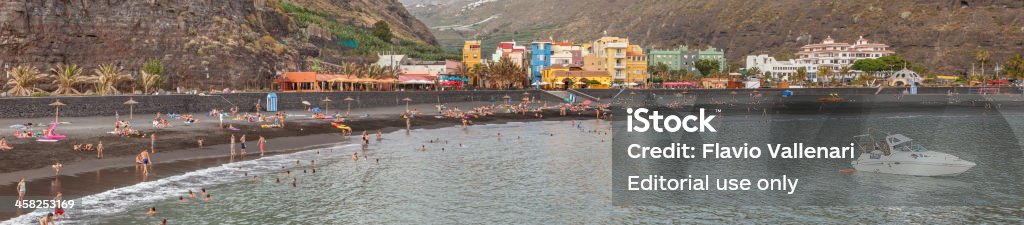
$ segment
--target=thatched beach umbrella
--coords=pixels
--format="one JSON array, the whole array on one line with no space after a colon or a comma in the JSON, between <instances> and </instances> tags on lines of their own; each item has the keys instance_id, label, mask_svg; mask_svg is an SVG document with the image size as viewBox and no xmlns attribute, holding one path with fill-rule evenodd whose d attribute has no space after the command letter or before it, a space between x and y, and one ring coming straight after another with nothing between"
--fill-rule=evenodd
<instances>
[{"instance_id":1,"label":"thatched beach umbrella","mask_svg":"<svg viewBox=\"0 0 1024 225\"><path fill-rule=\"evenodd\" d=\"M49 104L49 106L54 106L56 110L55 113L55 122L53 123L59 123L59 117L60 107L62 106L67 106L58 99L54 102Z\"/></svg>"},{"instance_id":2,"label":"thatched beach umbrella","mask_svg":"<svg viewBox=\"0 0 1024 225\"><path fill-rule=\"evenodd\" d=\"M343 100L347 102L347 110L345 115L348 116L350 112L351 108L351 103L354 99L350 97L347 97Z\"/></svg>"},{"instance_id":3,"label":"thatched beach umbrella","mask_svg":"<svg viewBox=\"0 0 1024 225\"><path fill-rule=\"evenodd\" d=\"M408 97L401 100L406 102L406 110L408 113L409 109L409 102L413 101L412 100L412 99L408 98Z\"/></svg>"},{"instance_id":4,"label":"thatched beach umbrella","mask_svg":"<svg viewBox=\"0 0 1024 225\"><path fill-rule=\"evenodd\" d=\"M122 104L127 105L129 105L130 109L130 120L134 119L133 118L133 113L134 105L138 104L140 103L136 101L132 98L130 98L130 99Z\"/></svg>"},{"instance_id":5,"label":"thatched beach umbrella","mask_svg":"<svg viewBox=\"0 0 1024 225\"><path fill-rule=\"evenodd\" d=\"M326 97L321 101L325 103L325 108L324 112L327 113L329 110L329 103L333 100L329 99L329 97Z\"/></svg>"}]
</instances>

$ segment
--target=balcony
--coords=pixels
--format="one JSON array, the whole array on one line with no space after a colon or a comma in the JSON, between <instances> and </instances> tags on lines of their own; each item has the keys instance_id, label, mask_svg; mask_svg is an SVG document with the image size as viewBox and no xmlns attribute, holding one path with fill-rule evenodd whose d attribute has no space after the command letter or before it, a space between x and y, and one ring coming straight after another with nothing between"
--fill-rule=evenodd
<instances>
[{"instance_id":1,"label":"balcony","mask_svg":"<svg viewBox=\"0 0 1024 225\"><path fill-rule=\"evenodd\" d=\"M615 67L613 68L618 69L626 69L626 65L624 64L617 64L613 66Z\"/></svg>"},{"instance_id":2,"label":"balcony","mask_svg":"<svg viewBox=\"0 0 1024 225\"><path fill-rule=\"evenodd\" d=\"M628 44L624 42L614 42L610 43L607 43L606 46L608 48L627 48L627 46Z\"/></svg>"},{"instance_id":3,"label":"balcony","mask_svg":"<svg viewBox=\"0 0 1024 225\"><path fill-rule=\"evenodd\" d=\"M616 53L614 54L614 58L619 59L625 58L626 57L626 53L624 52L619 52L621 53Z\"/></svg>"}]
</instances>

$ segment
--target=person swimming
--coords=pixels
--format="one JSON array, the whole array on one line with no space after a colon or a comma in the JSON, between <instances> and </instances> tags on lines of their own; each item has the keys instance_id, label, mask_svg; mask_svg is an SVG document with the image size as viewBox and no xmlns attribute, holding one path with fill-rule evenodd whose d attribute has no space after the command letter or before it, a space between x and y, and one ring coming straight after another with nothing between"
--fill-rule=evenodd
<instances>
[{"instance_id":1,"label":"person swimming","mask_svg":"<svg viewBox=\"0 0 1024 225\"><path fill-rule=\"evenodd\" d=\"M204 199L204 201L208 202L212 200L212 196L209 194L208 193Z\"/></svg>"},{"instance_id":2,"label":"person swimming","mask_svg":"<svg viewBox=\"0 0 1024 225\"><path fill-rule=\"evenodd\" d=\"M196 197L195 193L191 190L188 191L189 198L194 198Z\"/></svg>"},{"instance_id":3,"label":"person swimming","mask_svg":"<svg viewBox=\"0 0 1024 225\"><path fill-rule=\"evenodd\" d=\"M152 216L156 214L157 214L157 212L155 208L156 207L151 207L146 213L147 215Z\"/></svg>"}]
</instances>

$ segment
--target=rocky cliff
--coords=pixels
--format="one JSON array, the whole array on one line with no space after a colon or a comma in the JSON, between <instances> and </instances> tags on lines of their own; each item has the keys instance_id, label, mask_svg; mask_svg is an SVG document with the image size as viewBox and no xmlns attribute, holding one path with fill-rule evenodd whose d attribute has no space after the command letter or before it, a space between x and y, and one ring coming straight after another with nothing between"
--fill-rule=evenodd
<instances>
[{"instance_id":1,"label":"rocky cliff","mask_svg":"<svg viewBox=\"0 0 1024 225\"><path fill-rule=\"evenodd\" d=\"M310 42L306 29L296 25L295 19L280 6L284 2L326 12L323 16L355 29L365 29L380 20L388 22L395 36L403 40L431 45L437 43L425 26L406 12L404 7L394 0L131 0L9 0L0 2L0 64L12 67L18 65L32 65L46 71L56 65L73 63L84 67L87 75L100 64L113 63L121 66L128 73L135 73L147 59L158 59L164 63L167 87L183 86L204 89L212 87L232 87L237 88L265 86L269 78L275 76L275 71L302 69L314 58L323 58L321 47Z\"/></svg>"},{"instance_id":2,"label":"rocky cliff","mask_svg":"<svg viewBox=\"0 0 1024 225\"><path fill-rule=\"evenodd\" d=\"M731 63L742 64L743 56L750 54L767 54L792 57L801 45L819 41L830 35L838 41L852 42L862 35L870 40L889 44L898 52L913 62L924 64L936 73L962 73L970 70L976 51L986 50L991 53L988 70L994 62L1002 63L1012 54L1024 52L1024 0L925 0L903 1L863 0L794 0L772 1L722 0L701 1L609 0L546 1L542 0L457 0L448 2L431 0L403 0L413 14L435 29L435 33L444 46L459 46L464 38L498 39L524 41L536 38L553 38L581 41L592 40L606 31L608 35L628 37L646 47L668 48L683 44L713 46L725 49Z\"/></svg>"}]
</instances>

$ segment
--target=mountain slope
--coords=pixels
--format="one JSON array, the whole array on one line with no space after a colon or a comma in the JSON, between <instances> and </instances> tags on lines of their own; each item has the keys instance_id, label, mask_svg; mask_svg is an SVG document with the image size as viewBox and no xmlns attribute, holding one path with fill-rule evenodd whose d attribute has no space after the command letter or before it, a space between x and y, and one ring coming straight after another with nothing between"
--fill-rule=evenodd
<instances>
[{"instance_id":1,"label":"mountain slope","mask_svg":"<svg viewBox=\"0 0 1024 225\"><path fill-rule=\"evenodd\" d=\"M499 0L472 7L466 7L480 0L459 0L444 2L425 0L403 0L411 12L431 27L450 27L457 24L470 24L494 16L498 18L462 30L435 29L434 33L444 47L458 46L464 38L501 39L523 41L534 38L585 41L594 39L606 31L609 35L629 37L647 47L666 48L681 44L710 45L725 49L730 62L740 64L744 55L765 53L790 58L800 45L817 42L829 35L841 42L852 42L859 36L892 45L896 51L916 63L922 63L939 73L955 73L969 71L977 50L991 51L990 65L994 62L1002 62L1012 54L1021 52L1024 47L1024 1L1015 0L951 1L893 1L873 0L827 1L800 0L755 2L736 0L702 1L606 0L545 1L541 0Z\"/></svg>"},{"instance_id":2,"label":"mountain slope","mask_svg":"<svg viewBox=\"0 0 1024 225\"><path fill-rule=\"evenodd\" d=\"M337 28L346 30L349 35L370 36L369 26L380 20L387 21L396 40L376 40L353 44L360 47L387 48L394 46L417 51L429 51L436 42L426 27L411 15L396 0L228 0L216 1L194 0L89 0L75 1L53 0L16 0L0 3L0 63L8 66L31 65L46 71L59 64L77 64L84 68L84 74L91 75L94 68L101 64L114 63L123 67L125 72L136 74L145 60L156 59L164 62L167 88L178 86L203 89L220 88L267 87L267 81L278 71L308 69L311 61L318 59L327 62L374 60L375 56L357 48L337 45L327 41L337 39L335 33L325 32L315 33L327 39L310 38L315 31L298 25L296 14L290 13L281 5L287 4L318 10L322 19L333 21Z\"/></svg>"}]
</instances>

